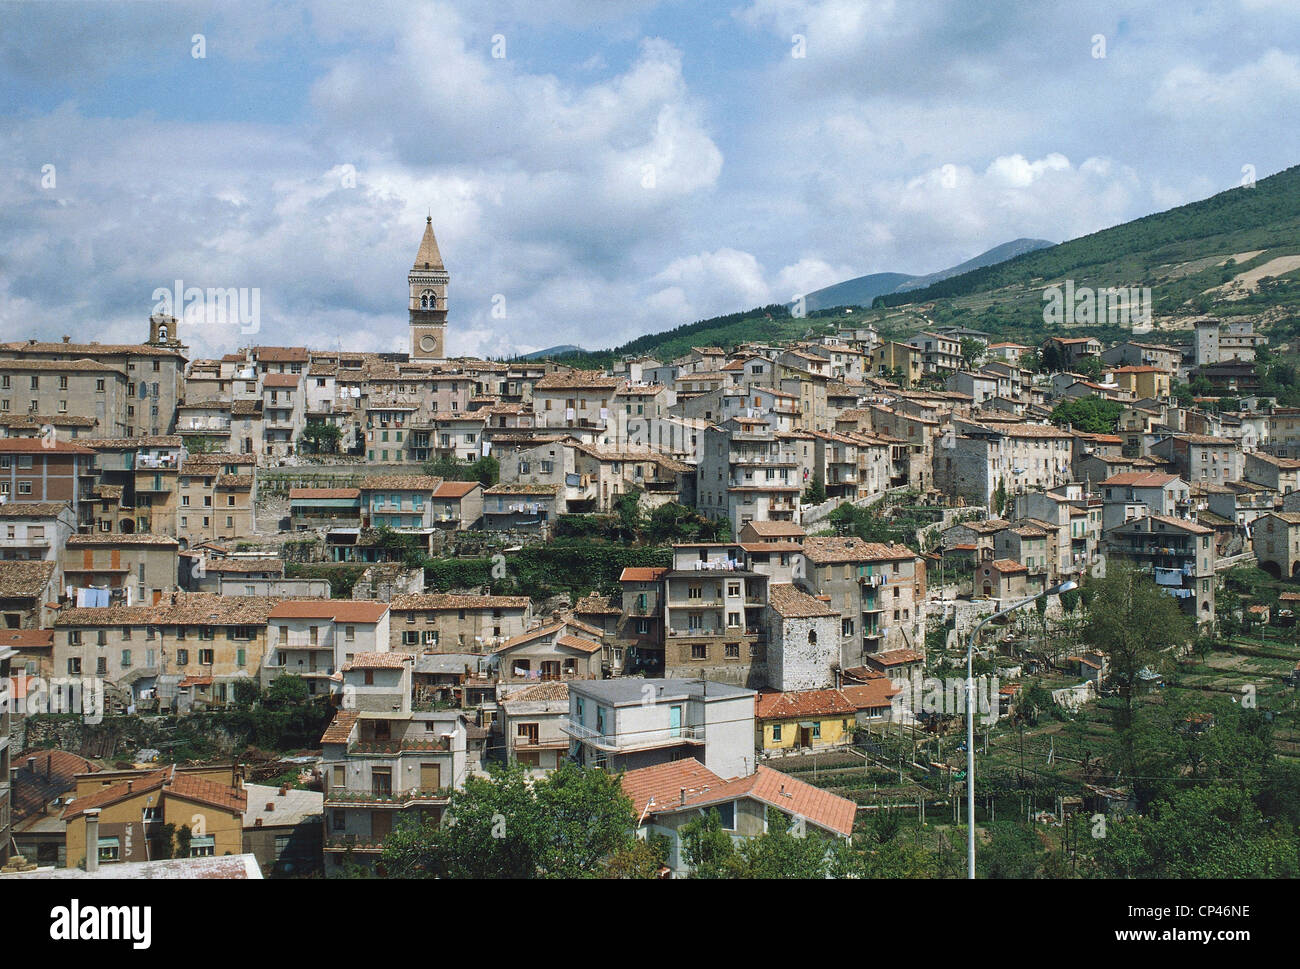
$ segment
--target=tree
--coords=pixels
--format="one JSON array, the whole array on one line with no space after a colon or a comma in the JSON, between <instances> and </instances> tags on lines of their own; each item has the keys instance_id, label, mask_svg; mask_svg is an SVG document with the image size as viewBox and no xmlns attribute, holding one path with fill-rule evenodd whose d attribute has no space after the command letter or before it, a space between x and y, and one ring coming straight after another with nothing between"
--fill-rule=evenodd
<instances>
[{"instance_id":1,"label":"tree","mask_svg":"<svg viewBox=\"0 0 1300 969\"><path fill-rule=\"evenodd\" d=\"M795 820L770 806L767 810L767 830L764 834L747 840L739 846L733 863L736 877L758 879L824 879L831 870L834 856L833 846L827 837L817 831L805 827L802 820ZM803 829L801 834L796 832L796 828Z\"/></svg>"},{"instance_id":2,"label":"tree","mask_svg":"<svg viewBox=\"0 0 1300 969\"><path fill-rule=\"evenodd\" d=\"M313 453L336 453L342 436L342 429L335 424L318 421L309 421L299 434L300 440L310 444Z\"/></svg>"},{"instance_id":3,"label":"tree","mask_svg":"<svg viewBox=\"0 0 1300 969\"><path fill-rule=\"evenodd\" d=\"M972 369L985 352L987 346L983 341L973 338L962 338L960 342L960 353L966 370Z\"/></svg>"},{"instance_id":4,"label":"tree","mask_svg":"<svg viewBox=\"0 0 1300 969\"><path fill-rule=\"evenodd\" d=\"M1124 406L1117 401L1108 400L1094 394L1059 403L1053 410L1050 416L1051 422L1059 426L1069 425L1074 429L1085 433L1102 434L1114 433Z\"/></svg>"},{"instance_id":5,"label":"tree","mask_svg":"<svg viewBox=\"0 0 1300 969\"><path fill-rule=\"evenodd\" d=\"M707 813L683 825L680 831L683 855L693 878L717 879L730 877L734 869L735 847L730 835L722 830L719 812L711 808Z\"/></svg>"},{"instance_id":6,"label":"tree","mask_svg":"<svg viewBox=\"0 0 1300 969\"><path fill-rule=\"evenodd\" d=\"M821 474L819 473L813 475L811 482L805 491L803 497L803 502L814 505L819 504L827 500L827 494Z\"/></svg>"},{"instance_id":7,"label":"tree","mask_svg":"<svg viewBox=\"0 0 1300 969\"><path fill-rule=\"evenodd\" d=\"M291 705L300 704L308 700L310 695L306 682L302 677L295 674L284 674L275 678L266 690L262 701L264 706L270 709L277 709Z\"/></svg>"},{"instance_id":8,"label":"tree","mask_svg":"<svg viewBox=\"0 0 1300 969\"><path fill-rule=\"evenodd\" d=\"M606 873L608 877L618 879L657 879L661 877L661 871L666 863L669 849L669 842L666 836L651 834L645 838L634 838L632 846L613 855L606 864Z\"/></svg>"},{"instance_id":9,"label":"tree","mask_svg":"<svg viewBox=\"0 0 1300 969\"><path fill-rule=\"evenodd\" d=\"M1144 673L1169 667L1169 649L1189 643L1193 627L1176 602L1147 575L1120 563L1112 563L1105 578L1091 580L1086 584L1092 595L1084 631L1085 639L1098 647L1107 658L1110 679L1117 687L1121 701L1118 730L1125 759L1124 768L1136 774L1133 729L1133 710L1136 699L1149 687Z\"/></svg>"},{"instance_id":10,"label":"tree","mask_svg":"<svg viewBox=\"0 0 1300 969\"><path fill-rule=\"evenodd\" d=\"M993 498L994 512L996 516L1001 516L1007 505L1008 499L1008 494L1005 477L999 479L998 487L995 491Z\"/></svg>"},{"instance_id":11,"label":"tree","mask_svg":"<svg viewBox=\"0 0 1300 969\"><path fill-rule=\"evenodd\" d=\"M1247 792L1233 787L1202 785L1182 790L1155 804L1148 813L1108 827L1107 835L1091 845L1100 873L1107 877L1188 879L1193 878L1285 878L1297 875L1297 839L1289 826L1276 831L1268 826Z\"/></svg>"},{"instance_id":12,"label":"tree","mask_svg":"<svg viewBox=\"0 0 1300 969\"><path fill-rule=\"evenodd\" d=\"M608 859L621 857L624 868L633 862L635 817L631 801L622 791L617 777L600 770L589 770L567 762L546 778L530 783L522 765L490 765L488 778L469 776L462 790L453 792L443 826L409 824L384 844L384 865L400 877L493 878L599 878Z\"/></svg>"},{"instance_id":13,"label":"tree","mask_svg":"<svg viewBox=\"0 0 1300 969\"><path fill-rule=\"evenodd\" d=\"M1038 871L1042 845L1032 830L1017 822L998 821L987 824L991 836L989 844L977 856L977 872L981 877L995 879L1026 879L1035 877Z\"/></svg>"}]
</instances>

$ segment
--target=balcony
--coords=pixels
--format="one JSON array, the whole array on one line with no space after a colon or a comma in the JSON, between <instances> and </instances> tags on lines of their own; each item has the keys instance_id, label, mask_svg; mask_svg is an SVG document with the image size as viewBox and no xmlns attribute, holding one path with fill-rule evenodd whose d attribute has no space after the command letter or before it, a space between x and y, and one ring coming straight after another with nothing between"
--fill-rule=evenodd
<instances>
[{"instance_id":1,"label":"balcony","mask_svg":"<svg viewBox=\"0 0 1300 969\"><path fill-rule=\"evenodd\" d=\"M696 725L675 727L665 726L655 729L637 729L624 735L604 733L570 720L560 722L560 729L570 737L603 750L618 752L645 749L683 744L701 744L705 742L705 725Z\"/></svg>"},{"instance_id":2,"label":"balcony","mask_svg":"<svg viewBox=\"0 0 1300 969\"><path fill-rule=\"evenodd\" d=\"M358 755L395 755L406 752L451 752L450 738L440 737L433 739L422 739L406 738L385 740L369 739L361 739L349 744L348 753Z\"/></svg>"},{"instance_id":3,"label":"balcony","mask_svg":"<svg viewBox=\"0 0 1300 969\"><path fill-rule=\"evenodd\" d=\"M357 805L371 807L405 807L415 802L436 803L445 803L449 801L452 793L451 788L441 788L437 790L423 790L413 789L405 791L382 793L366 790L339 788L333 788L325 794L324 803L330 806Z\"/></svg>"}]
</instances>

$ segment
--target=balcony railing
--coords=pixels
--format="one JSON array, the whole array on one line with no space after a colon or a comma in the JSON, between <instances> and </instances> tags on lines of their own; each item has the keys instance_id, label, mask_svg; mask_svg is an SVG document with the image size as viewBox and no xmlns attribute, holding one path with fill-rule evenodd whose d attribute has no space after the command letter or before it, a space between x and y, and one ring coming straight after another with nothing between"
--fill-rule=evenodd
<instances>
[{"instance_id":1,"label":"balcony railing","mask_svg":"<svg viewBox=\"0 0 1300 969\"><path fill-rule=\"evenodd\" d=\"M387 793L379 793L367 790L341 788L333 788L325 794L324 803L331 805L355 804L402 807L416 801L444 802L450 799L452 792L450 788L431 790L414 789Z\"/></svg>"},{"instance_id":2,"label":"balcony railing","mask_svg":"<svg viewBox=\"0 0 1300 969\"><path fill-rule=\"evenodd\" d=\"M615 750L655 747L683 742L700 743L705 741L705 725L684 725L677 727L666 726L655 729L638 729L623 735L600 732L590 727L570 720L565 720L560 723L561 730L573 738L595 746Z\"/></svg>"},{"instance_id":3,"label":"balcony railing","mask_svg":"<svg viewBox=\"0 0 1300 969\"><path fill-rule=\"evenodd\" d=\"M424 739L407 738L391 740L361 739L353 742L348 748L349 754L368 755L394 755L405 752L447 752L451 750L450 740L446 738Z\"/></svg>"}]
</instances>

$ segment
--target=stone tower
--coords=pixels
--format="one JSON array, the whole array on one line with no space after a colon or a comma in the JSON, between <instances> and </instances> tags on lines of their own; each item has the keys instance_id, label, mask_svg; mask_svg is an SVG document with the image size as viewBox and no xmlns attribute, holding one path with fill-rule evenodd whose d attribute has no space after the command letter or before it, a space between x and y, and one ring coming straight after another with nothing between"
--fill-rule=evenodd
<instances>
[{"instance_id":1,"label":"stone tower","mask_svg":"<svg viewBox=\"0 0 1300 969\"><path fill-rule=\"evenodd\" d=\"M420 246L412 270L408 275L409 293L409 317L411 341L410 355L413 360L445 360L446 294L449 277L442 260L432 227L432 220L429 216Z\"/></svg>"}]
</instances>

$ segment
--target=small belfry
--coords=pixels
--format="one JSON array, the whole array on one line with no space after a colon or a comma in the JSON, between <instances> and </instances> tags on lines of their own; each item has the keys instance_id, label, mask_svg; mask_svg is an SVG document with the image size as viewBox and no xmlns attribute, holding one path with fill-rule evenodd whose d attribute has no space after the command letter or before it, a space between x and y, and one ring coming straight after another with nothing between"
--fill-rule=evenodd
<instances>
[{"instance_id":1,"label":"small belfry","mask_svg":"<svg viewBox=\"0 0 1300 969\"><path fill-rule=\"evenodd\" d=\"M413 267L408 275L409 295L409 319L411 342L411 360L445 360L445 341L448 274L442 260L432 226L432 218L430 213Z\"/></svg>"}]
</instances>

